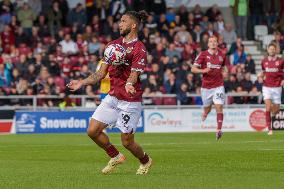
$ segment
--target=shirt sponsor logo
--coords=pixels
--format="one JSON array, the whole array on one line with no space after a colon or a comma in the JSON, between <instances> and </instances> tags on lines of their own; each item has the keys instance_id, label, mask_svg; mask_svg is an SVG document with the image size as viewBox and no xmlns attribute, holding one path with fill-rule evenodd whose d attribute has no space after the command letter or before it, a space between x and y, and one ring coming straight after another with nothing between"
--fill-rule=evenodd
<instances>
[{"instance_id":1,"label":"shirt sponsor logo","mask_svg":"<svg viewBox=\"0 0 284 189\"><path fill-rule=\"evenodd\" d=\"M207 62L207 68L214 69L221 69L221 65L215 64L213 64L209 62Z\"/></svg>"},{"instance_id":2,"label":"shirt sponsor logo","mask_svg":"<svg viewBox=\"0 0 284 189\"><path fill-rule=\"evenodd\" d=\"M277 68L265 68L265 71L268 72L278 72L280 70Z\"/></svg>"}]
</instances>

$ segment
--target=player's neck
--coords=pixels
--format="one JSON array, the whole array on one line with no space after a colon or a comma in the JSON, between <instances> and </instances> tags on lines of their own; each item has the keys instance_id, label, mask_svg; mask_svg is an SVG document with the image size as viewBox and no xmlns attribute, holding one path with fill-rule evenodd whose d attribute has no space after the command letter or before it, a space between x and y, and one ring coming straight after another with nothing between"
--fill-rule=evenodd
<instances>
[{"instance_id":1,"label":"player's neck","mask_svg":"<svg viewBox=\"0 0 284 189\"><path fill-rule=\"evenodd\" d=\"M271 56L270 54L268 57L269 60L274 60L276 57L276 55Z\"/></svg>"},{"instance_id":2,"label":"player's neck","mask_svg":"<svg viewBox=\"0 0 284 189\"><path fill-rule=\"evenodd\" d=\"M133 33L131 32L128 34L124 37L123 36L123 41L124 43L128 43L136 39L137 39L138 35L137 37L137 33Z\"/></svg>"},{"instance_id":3,"label":"player's neck","mask_svg":"<svg viewBox=\"0 0 284 189\"><path fill-rule=\"evenodd\" d=\"M213 55L215 55L217 53L217 49L208 49L208 52Z\"/></svg>"}]
</instances>

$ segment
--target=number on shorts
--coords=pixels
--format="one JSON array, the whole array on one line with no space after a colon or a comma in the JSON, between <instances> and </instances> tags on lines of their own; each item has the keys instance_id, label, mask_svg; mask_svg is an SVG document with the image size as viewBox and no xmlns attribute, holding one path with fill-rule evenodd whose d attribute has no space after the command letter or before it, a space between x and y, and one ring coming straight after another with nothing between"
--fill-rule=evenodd
<instances>
[{"instance_id":1,"label":"number on shorts","mask_svg":"<svg viewBox=\"0 0 284 189\"><path fill-rule=\"evenodd\" d=\"M124 124L127 124L129 122L130 118L130 116L126 114L122 114L122 117L124 121Z\"/></svg>"},{"instance_id":2,"label":"number on shorts","mask_svg":"<svg viewBox=\"0 0 284 189\"><path fill-rule=\"evenodd\" d=\"M216 97L217 95L216 99L224 99L224 94L222 93L216 93Z\"/></svg>"}]
</instances>

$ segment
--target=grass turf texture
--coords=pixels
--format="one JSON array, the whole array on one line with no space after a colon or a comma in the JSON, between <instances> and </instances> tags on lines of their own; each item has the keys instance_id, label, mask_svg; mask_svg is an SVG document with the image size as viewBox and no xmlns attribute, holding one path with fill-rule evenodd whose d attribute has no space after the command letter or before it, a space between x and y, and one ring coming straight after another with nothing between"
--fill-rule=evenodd
<instances>
[{"instance_id":1,"label":"grass turf texture","mask_svg":"<svg viewBox=\"0 0 284 189\"><path fill-rule=\"evenodd\" d=\"M135 173L139 165L136 159L120 145L119 134L110 134L111 141L126 155L127 161L117 169L113 175L102 175L101 170L109 160L103 151L93 144L86 135L76 134L72 135L68 134L24 135L0 135L0 188L30 188L94 188L137 189L160 188L164 189L171 188L192 188L196 189L203 188L229 188L283 188L284 184L284 132L274 132L274 136L269 136L265 133L225 133L221 141L217 142L214 133L181 133L159 134L136 134L136 139L151 156L154 160L154 164L148 175L138 176Z\"/></svg>"}]
</instances>

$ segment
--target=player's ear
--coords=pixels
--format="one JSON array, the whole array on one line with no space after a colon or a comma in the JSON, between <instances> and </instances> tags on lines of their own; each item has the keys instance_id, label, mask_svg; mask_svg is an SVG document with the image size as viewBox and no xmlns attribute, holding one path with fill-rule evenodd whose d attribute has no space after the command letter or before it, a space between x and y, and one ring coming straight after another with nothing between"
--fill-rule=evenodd
<instances>
[{"instance_id":1,"label":"player's ear","mask_svg":"<svg viewBox=\"0 0 284 189\"><path fill-rule=\"evenodd\" d=\"M132 29L133 29L137 28L137 24L135 23L132 24Z\"/></svg>"}]
</instances>

